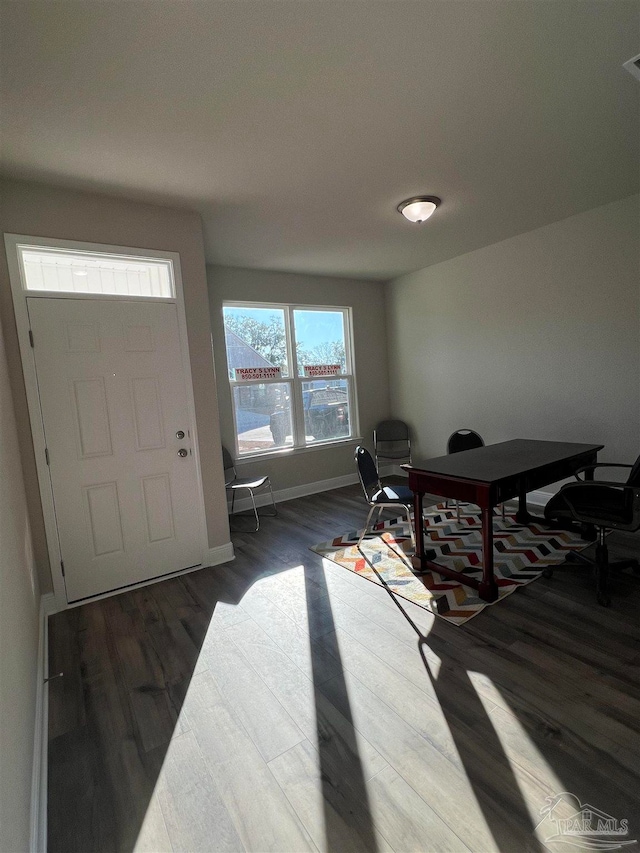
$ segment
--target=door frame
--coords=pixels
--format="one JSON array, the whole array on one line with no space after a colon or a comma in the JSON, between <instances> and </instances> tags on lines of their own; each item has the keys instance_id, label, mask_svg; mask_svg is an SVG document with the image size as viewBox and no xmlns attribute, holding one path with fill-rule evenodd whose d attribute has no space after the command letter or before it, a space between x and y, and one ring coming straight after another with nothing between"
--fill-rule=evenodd
<instances>
[{"instance_id":1,"label":"door frame","mask_svg":"<svg viewBox=\"0 0 640 853\"><path fill-rule=\"evenodd\" d=\"M114 594L112 590L69 605L62 568L62 558L59 540L51 475L46 459L46 445L43 416L40 399L34 350L31 345L27 298L95 299L106 300L172 303L176 305L182 367L186 382L188 426L196 468L199 524L201 545L201 565L187 569L180 569L160 577L183 574L206 565L206 556L209 550L196 418L181 270L179 253L174 252L13 234L5 234L5 244L31 430L53 588L57 610L61 610ZM22 244L44 248L49 247L98 253L118 254L171 261L175 288L175 298L143 297L27 290L18 248ZM127 585L126 590L156 582L152 579Z\"/></svg>"}]
</instances>

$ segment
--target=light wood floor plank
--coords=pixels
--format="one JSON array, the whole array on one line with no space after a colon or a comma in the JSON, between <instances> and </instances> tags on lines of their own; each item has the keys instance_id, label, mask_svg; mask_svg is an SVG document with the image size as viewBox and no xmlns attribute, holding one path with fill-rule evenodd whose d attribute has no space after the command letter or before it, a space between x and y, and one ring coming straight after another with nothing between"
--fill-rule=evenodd
<instances>
[{"instance_id":1,"label":"light wood floor plank","mask_svg":"<svg viewBox=\"0 0 640 853\"><path fill-rule=\"evenodd\" d=\"M210 631L203 644L201 655L217 685L224 695L227 703L249 734L265 761L270 760L303 740L304 736L299 727L274 694L228 638L225 631Z\"/></svg>"},{"instance_id":2,"label":"light wood floor plank","mask_svg":"<svg viewBox=\"0 0 640 853\"><path fill-rule=\"evenodd\" d=\"M352 853L369 853L373 851L393 851L387 841L376 829L368 805L368 794L358 786L352 788L349 778L340 773L341 767L321 759L311 743L304 741L269 763L269 767L316 846L320 851L348 851Z\"/></svg>"},{"instance_id":3,"label":"light wood floor plank","mask_svg":"<svg viewBox=\"0 0 640 853\"><path fill-rule=\"evenodd\" d=\"M469 779L355 677L347 672L345 680L337 679L325 683L321 689L339 709L352 715L357 729L378 749L388 762L468 847L483 850L538 850L538 845L525 824L520 824L524 815L511 813L501 802L489 805L482 794L478 797Z\"/></svg>"},{"instance_id":4,"label":"light wood floor plank","mask_svg":"<svg viewBox=\"0 0 640 853\"><path fill-rule=\"evenodd\" d=\"M298 822L280 787L274 779L265 762L223 698L211 674L207 672L193 678L186 704L186 710L192 729L212 778L214 785L230 814L245 849L253 851L300 851L313 850L314 846L305 830Z\"/></svg>"},{"instance_id":5,"label":"light wood floor plank","mask_svg":"<svg viewBox=\"0 0 640 853\"><path fill-rule=\"evenodd\" d=\"M340 671L334 658L320 645L316 646L312 662L310 651L310 637L307 631L292 619L263 591L262 582L259 582L246 593L243 599L243 607L256 623L260 625L272 640L304 671L309 674L313 662L314 678L317 684L334 676ZM291 573L286 571L287 576Z\"/></svg>"},{"instance_id":6,"label":"light wood floor plank","mask_svg":"<svg viewBox=\"0 0 640 853\"><path fill-rule=\"evenodd\" d=\"M170 840L174 850L187 852L194 851L242 851L243 845L204 761L194 734L190 731L172 740L163 766L158 788L158 796Z\"/></svg>"},{"instance_id":7,"label":"light wood floor plank","mask_svg":"<svg viewBox=\"0 0 640 853\"><path fill-rule=\"evenodd\" d=\"M149 803L133 847L134 853L178 853L179 849L172 845L160 801L158 793L154 792Z\"/></svg>"},{"instance_id":8,"label":"light wood floor plank","mask_svg":"<svg viewBox=\"0 0 640 853\"><path fill-rule=\"evenodd\" d=\"M368 785L370 806L377 827L382 835L388 839L394 850L406 853L423 853L427 850L433 853L465 853L469 849L461 840L436 814L401 776L392 767L387 767L374 777Z\"/></svg>"},{"instance_id":9,"label":"light wood floor plank","mask_svg":"<svg viewBox=\"0 0 640 853\"><path fill-rule=\"evenodd\" d=\"M437 679L434 674L433 690L422 691L374 656L352 636L346 635L339 630L336 639L340 638L340 653L343 664L366 686L379 697L419 734L436 748L463 773L469 773L472 763L481 777L485 769L488 776L481 784L488 791L498 778L502 780L497 792L516 783L528 803L541 802L558 790L557 780L544 761L538 761L534 766L536 773L532 771L528 738L519 738L525 748L522 754L517 748L518 743L510 742L511 749L508 757L509 773L505 774L504 767L495 766L494 756L502 743L499 726L495 725L491 717L494 706L487 700L480 702L469 683L465 701L459 702L461 694L458 680L451 692L445 675ZM328 635L323 642L331 640Z\"/></svg>"},{"instance_id":10,"label":"light wood floor plank","mask_svg":"<svg viewBox=\"0 0 640 853\"><path fill-rule=\"evenodd\" d=\"M354 730L352 725L319 690L312 671L306 676L284 653L256 623L246 622L226 631L247 659L266 682L312 744L317 744L323 755L339 756L343 766L359 766L363 782L377 774L387 763L376 749ZM342 669L334 657L334 664ZM335 764L338 758L332 758Z\"/></svg>"}]
</instances>

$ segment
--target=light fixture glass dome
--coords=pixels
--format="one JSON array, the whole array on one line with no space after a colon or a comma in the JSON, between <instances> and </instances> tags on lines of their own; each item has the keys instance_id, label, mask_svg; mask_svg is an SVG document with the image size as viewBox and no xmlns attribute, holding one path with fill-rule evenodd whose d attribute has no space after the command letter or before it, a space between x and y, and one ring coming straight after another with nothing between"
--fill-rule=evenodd
<instances>
[{"instance_id":1,"label":"light fixture glass dome","mask_svg":"<svg viewBox=\"0 0 640 853\"><path fill-rule=\"evenodd\" d=\"M441 202L440 198L433 196L419 196L403 201L398 205L397 210L411 222L418 223L425 221L432 215Z\"/></svg>"}]
</instances>

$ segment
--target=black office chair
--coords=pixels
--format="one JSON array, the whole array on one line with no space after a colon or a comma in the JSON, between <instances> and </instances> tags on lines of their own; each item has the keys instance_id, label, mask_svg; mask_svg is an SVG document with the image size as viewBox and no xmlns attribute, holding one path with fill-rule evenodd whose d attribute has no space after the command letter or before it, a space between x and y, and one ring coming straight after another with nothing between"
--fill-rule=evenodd
<instances>
[{"instance_id":1,"label":"black office chair","mask_svg":"<svg viewBox=\"0 0 640 853\"><path fill-rule=\"evenodd\" d=\"M412 544L415 552L415 536L410 514L413 503L413 492L407 487L402 485L394 486L383 486L380 480L377 468L371 455L363 446L357 446L354 454L360 480L365 497L370 507L363 531L356 546L359 548L368 531L373 511L378 509L378 520L384 507L395 508L402 506L405 510L409 526Z\"/></svg>"},{"instance_id":2,"label":"black office chair","mask_svg":"<svg viewBox=\"0 0 640 853\"><path fill-rule=\"evenodd\" d=\"M486 446L484 440L475 430L465 429L458 430L451 434L447 442L447 453L450 454ZM460 506L465 505L456 500L456 509L457 521L460 522ZM503 503L501 509L503 522L505 519L505 507ZM448 500L445 505L449 506Z\"/></svg>"},{"instance_id":3,"label":"black office chair","mask_svg":"<svg viewBox=\"0 0 640 853\"><path fill-rule=\"evenodd\" d=\"M581 561L591 565L595 568L597 601L603 606L609 606L608 577L610 571L632 567L638 574L640 567L637 559L609 562L606 540L607 530L635 531L640 529L640 455L633 465L626 464L602 463L586 466L576 472L577 482L565 484L560 491L549 500L544 511L547 521L558 523L575 522L581 525L594 525L597 529L597 541L594 559L580 552L571 552L566 561ZM630 473L625 483L600 480L584 480L578 475L603 467L630 468ZM552 577L554 567L548 567L543 572L544 577Z\"/></svg>"},{"instance_id":4,"label":"black office chair","mask_svg":"<svg viewBox=\"0 0 640 853\"><path fill-rule=\"evenodd\" d=\"M260 521L256 505L254 493L266 486L269 490L273 507L273 516L277 516L277 510L270 482L269 476L263 476L255 478L238 478L233 459L227 449L223 446L222 450L225 479L225 489L232 494L231 514L233 515L236 491L245 490L249 492L251 499L256 522L255 532L258 532L260 525Z\"/></svg>"},{"instance_id":5,"label":"black office chair","mask_svg":"<svg viewBox=\"0 0 640 853\"><path fill-rule=\"evenodd\" d=\"M475 430L466 429L457 430L451 434L447 442L447 453L450 454L485 446L485 443L481 436Z\"/></svg>"},{"instance_id":6,"label":"black office chair","mask_svg":"<svg viewBox=\"0 0 640 853\"><path fill-rule=\"evenodd\" d=\"M380 460L392 460L397 463L405 461L411 464L411 444L409 428L405 422L395 419L383 421L377 424L373 432L373 437L376 466L380 466Z\"/></svg>"}]
</instances>

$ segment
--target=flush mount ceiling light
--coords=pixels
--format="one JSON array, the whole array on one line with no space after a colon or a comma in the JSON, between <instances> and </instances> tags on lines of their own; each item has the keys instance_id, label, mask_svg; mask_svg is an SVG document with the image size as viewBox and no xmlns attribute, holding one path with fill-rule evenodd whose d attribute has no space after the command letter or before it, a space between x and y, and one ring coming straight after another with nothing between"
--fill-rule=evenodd
<instances>
[{"instance_id":1,"label":"flush mount ceiling light","mask_svg":"<svg viewBox=\"0 0 640 853\"><path fill-rule=\"evenodd\" d=\"M416 196L402 202L397 206L397 210L407 219L412 222L417 223L423 222L429 218L440 204L442 200L435 196Z\"/></svg>"}]
</instances>

